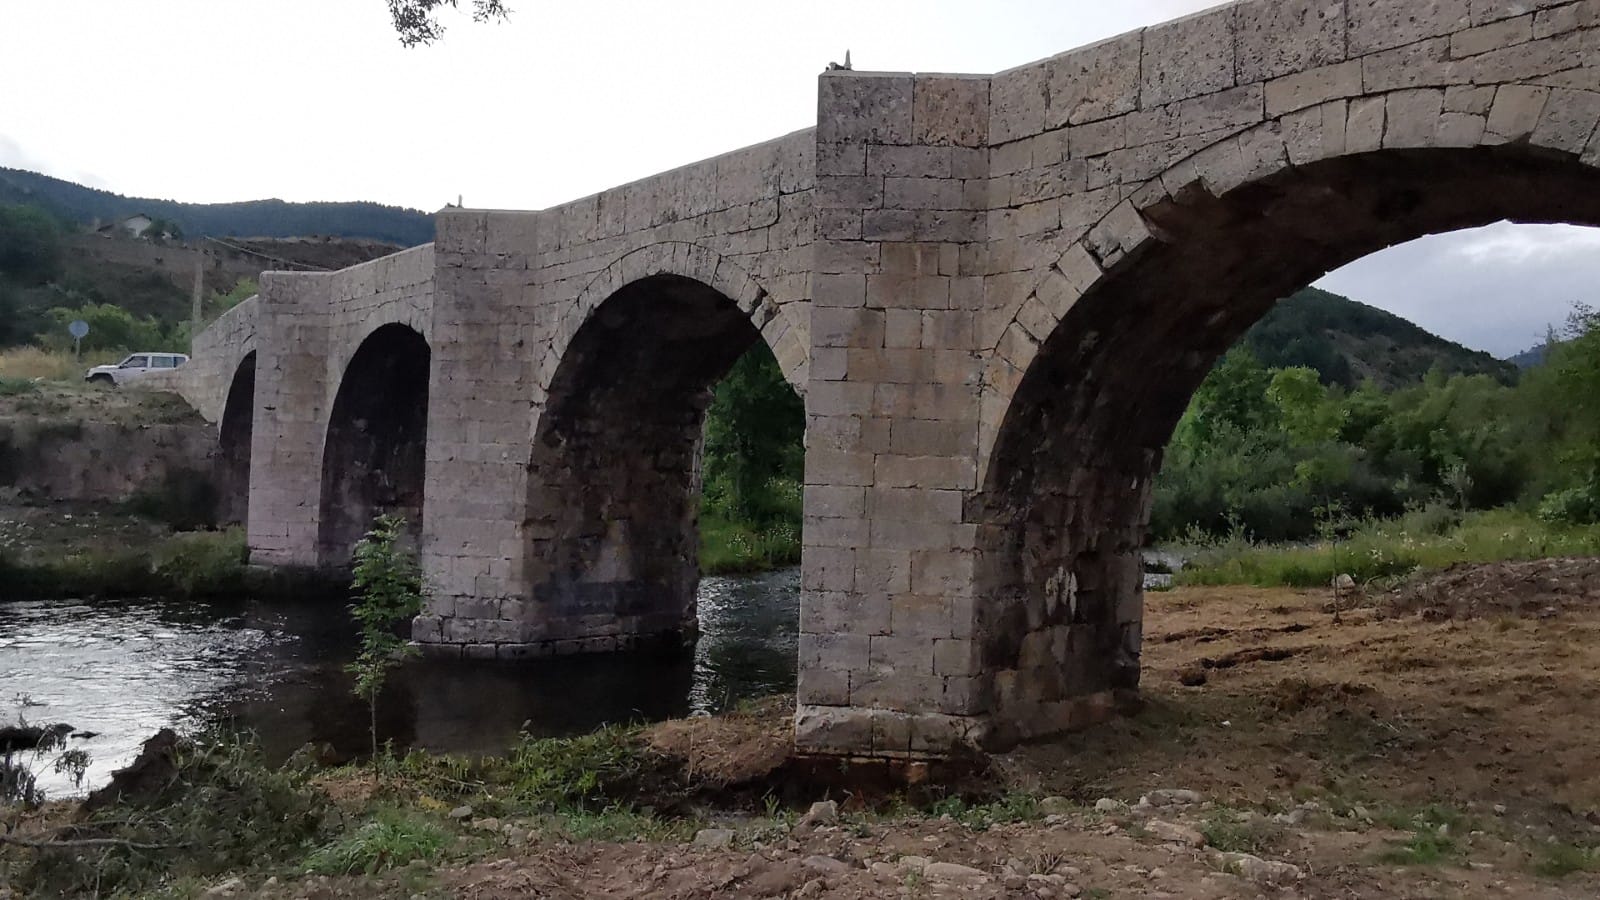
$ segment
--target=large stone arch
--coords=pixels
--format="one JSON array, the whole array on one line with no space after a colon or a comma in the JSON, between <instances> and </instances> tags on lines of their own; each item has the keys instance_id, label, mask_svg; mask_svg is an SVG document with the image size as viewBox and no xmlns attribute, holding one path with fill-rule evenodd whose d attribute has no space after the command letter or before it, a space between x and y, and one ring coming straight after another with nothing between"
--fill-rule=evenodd
<instances>
[{"instance_id":1,"label":"large stone arch","mask_svg":"<svg viewBox=\"0 0 1600 900\"><path fill-rule=\"evenodd\" d=\"M713 387L748 349L764 341L782 361L785 341L799 340L776 302L745 272L711 252L688 243L664 243L638 250L614 262L586 287L571 316L564 320L535 374L540 396L529 466L524 558L529 607L520 618L531 625L527 641L574 650L612 649L695 631L695 596L699 578L697 527L702 427ZM791 365L784 374L794 386L804 367Z\"/></svg>"},{"instance_id":2,"label":"large stone arch","mask_svg":"<svg viewBox=\"0 0 1600 900\"><path fill-rule=\"evenodd\" d=\"M322 451L316 558L320 567L343 568L349 564L352 549L377 514L397 513L406 517L413 540L420 540L424 502L425 460L428 400L431 371L431 349L421 331L397 322L377 326L356 346L343 370L329 411Z\"/></svg>"},{"instance_id":3,"label":"large stone arch","mask_svg":"<svg viewBox=\"0 0 1600 900\"><path fill-rule=\"evenodd\" d=\"M1472 126L1445 110L1445 88L1383 94L1384 124L1373 142L1351 143L1349 106L1341 101L1265 122L1175 163L1115 207L1064 252L1018 306L986 362L978 485L966 518L978 528L981 665L991 679L991 721L999 742L1080 724L1110 709L1117 691L1138 686L1142 607L1139 550L1148 520L1151 487L1166 442L1193 392L1217 358L1279 299L1327 271L1393 244L1431 234L1501 221L1600 225L1600 159L1589 142L1600 110L1600 95L1587 91L1538 89L1533 107L1522 85L1501 85Z\"/></svg>"}]
</instances>

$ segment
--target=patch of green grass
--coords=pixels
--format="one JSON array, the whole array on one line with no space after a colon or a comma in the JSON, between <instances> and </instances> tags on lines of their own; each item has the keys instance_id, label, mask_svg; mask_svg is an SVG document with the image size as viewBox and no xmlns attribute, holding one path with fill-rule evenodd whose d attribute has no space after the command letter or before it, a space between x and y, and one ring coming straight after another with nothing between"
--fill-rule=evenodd
<instances>
[{"instance_id":1,"label":"patch of green grass","mask_svg":"<svg viewBox=\"0 0 1600 900\"><path fill-rule=\"evenodd\" d=\"M38 385L30 379L0 377L0 397L12 397L35 393L38 391Z\"/></svg>"},{"instance_id":2,"label":"patch of green grass","mask_svg":"<svg viewBox=\"0 0 1600 900\"><path fill-rule=\"evenodd\" d=\"M1431 805L1416 810L1392 809L1381 811L1375 818L1381 823L1395 829L1411 831L1411 837L1402 843L1393 844L1379 854L1379 860L1387 864L1413 866L1439 865L1458 861L1465 850L1456 836L1469 832L1472 823L1458 811L1447 807Z\"/></svg>"},{"instance_id":3,"label":"patch of green grass","mask_svg":"<svg viewBox=\"0 0 1600 900\"><path fill-rule=\"evenodd\" d=\"M1533 873L1543 876L1557 878L1579 873L1600 872L1600 847L1585 846L1563 843L1549 843L1538 846L1536 853L1536 857L1531 866Z\"/></svg>"},{"instance_id":4,"label":"patch of green grass","mask_svg":"<svg viewBox=\"0 0 1600 900\"><path fill-rule=\"evenodd\" d=\"M434 860L452 843L452 836L437 823L411 813L393 809L384 809L359 827L318 848L306 859L305 870L313 874L335 875L372 874L403 866L415 860Z\"/></svg>"},{"instance_id":5,"label":"patch of green grass","mask_svg":"<svg viewBox=\"0 0 1600 900\"><path fill-rule=\"evenodd\" d=\"M606 842L624 842L639 839L656 842L688 842L702 824L696 820L687 818L662 818L649 811L642 811L626 804L613 804L597 810L574 807L548 815L541 820L541 825L571 842L601 841Z\"/></svg>"},{"instance_id":6,"label":"patch of green grass","mask_svg":"<svg viewBox=\"0 0 1600 900\"><path fill-rule=\"evenodd\" d=\"M702 517L700 524L700 566L702 573L709 575L748 573L799 564L801 546L799 529L788 522L779 522L764 526L743 522L732 521L712 513Z\"/></svg>"},{"instance_id":7,"label":"patch of green grass","mask_svg":"<svg viewBox=\"0 0 1600 900\"><path fill-rule=\"evenodd\" d=\"M1406 519L1365 523L1338 544L1262 545L1237 537L1192 550L1189 564L1175 576L1176 583L1191 585L1225 585L1238 584L1308 588L1329 586L1336 574L1349 574L1361 583L1402 577L1418 571L1443 569L1458 563L1481 563L1554 557L1600 555L1600 526L1564 526L1546 522L1510 509L1468 514L1458 526L1437 534L1428 528L1409 528Z\"/></svg>"},{"instance_id":8,"label":"patch of green grass","mask_svg":"<svg viewBox=\"0 0 1600 900\"><path fill-rule=\"evenodd\" d=\"M1283 826L1261 816L1253 816L1245 821L1240 821L1235 811L1220 809L1211 813L1201 825L1200 830L1206 837L1208 845L1222 852L1239 852L1257 855L1271 851L1282 841L1285 831Z\"/></svg>"},{"instance_id":9,"label":"patch of green grass","mask_svg":"<svg viewBox=\"0 0 1600 900\"><path fill-rule=\"evenodd\" d=\"M997 825L1036 820L1042 817L1037 798L1030 794L1011 792L993 801L981 803L971 803L960 797L947 797L932 804L927 810L927 814L934 817L946 816L974 830L983 831Z\"/></svg>"}]
</instances>

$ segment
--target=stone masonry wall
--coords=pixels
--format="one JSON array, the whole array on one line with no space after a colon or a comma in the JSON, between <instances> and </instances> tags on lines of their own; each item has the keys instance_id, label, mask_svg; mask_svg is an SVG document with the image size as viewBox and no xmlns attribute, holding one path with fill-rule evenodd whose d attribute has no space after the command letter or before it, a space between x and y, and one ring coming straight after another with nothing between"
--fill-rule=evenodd
<instances>
[{"instance_id":1,"label":"stone masonry wall","mask_svg":"<svg viewBox=\"0 0 1600 900\"><path fill-rule=\"evenodd\" d=\"M805 385L810 326L807 298L813 223L814 140L809 130L715 158L541 212L446 211L439 216L437 291L433 338L435 380L431 388L424 567L431 588L429 606L412 631L433 653L507 657L613 649L653 635L630 633L613 621L582 636L554 623L567 618L558 604L532 590L545 559L531 556L553 513L535 503L535 485L555 476L530 470L533 444L558 370L576 334L622 288L653 276L674 275L711 287L747 313L793 384ZM652 631L658 616L638 620ZM666 521L661 528L682 528L683 522Z\"/></svg>"}]
</instances>

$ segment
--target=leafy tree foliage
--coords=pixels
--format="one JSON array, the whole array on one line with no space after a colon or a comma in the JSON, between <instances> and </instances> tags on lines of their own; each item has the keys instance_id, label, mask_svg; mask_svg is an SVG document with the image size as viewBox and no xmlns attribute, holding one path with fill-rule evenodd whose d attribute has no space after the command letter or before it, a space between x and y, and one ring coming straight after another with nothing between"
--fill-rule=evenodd
<instances>
[{"instance_id":1,"label":"leafy tree foliage","mask_svg":"<svg viewBox=\"0 0 1600 900\"><path fill-rule=\"evenodd\" d=\"M1192 529L1219 534L1239 527L1262 541L1297 540L1316 536L1317 510L1342 509L1353 517L1388 517L1428 503L1441 503L1457 511L1512 505L1538 506L1548 518L1579 522L1600 520L1600 314L1580 306L1572 317L1565 340L1550 349L1550 365L1527 372L1520 383L1509 386L1490 374L1446 374L1436 367L1417 384L1388 391L1369 381L1353 391L1323 385L1314 371L1302 367L1270 368L1245 343L1224 357L1195 394L1170 443L1156 486L1152 528L1158 538L1175 538Z\"/></svg>"},{"instance_id":2,"label":"leafy tree foliage","mask_svg":"<svg viewBox=\"0 0 1600 900\"><path fill-rule=\"evenodd\" d=\"M60 228L50 216L36 207L19 205L0 205L0 275L20 285L36 285L48 282L60 272L62 250Z\"/></svg>"},{"instance_id":3,"label":"leafy tree foliage","mask_svg":"<svg viewBox=\"0 0 1600 900\"><path fill-rule=\"evenodd\" d=\"M360 631L360 644L355 660L346 667L355 679L354 692L368 702L370 734L374 758L378 751L376 716L377 700L390 671L400 660L416 652L396 631L421 611L422 602L420 570L414 556L401 545L406 522L402 516L391 514L378 517L366 535L355 547L352 586L359 600L349 608Z\"/></svg>"},{"instance_id":4,"label":"leafy tree foliage","mask_svg":"<svg viewBox=\"0 0 1600 900\"><path fill-rule=\"evenodd\" d=\"M706 496L736 518L753 521L769 520L776 511L767 487L775 478L798 482L803 474L804 405L787 382L769 348L760 341L739 360L717 388L706 418L704 460Z\"/></svg>"},{"instance_id":5,"label":"leafy tree foliage","mask_svg":"<svg viewBox=\"0 0 1600 900\"><path fill-rule=\"evenodd\" d=\"M458 0L388 0L394 27L404 45L411 46L431 44L442 37L445 28L437 20L437 12L440 7L447 6L454 8L458 6ZM501 0L472 0L472 18L477 22L506 19L510 12Z\"/></svg>"}]
</instances>

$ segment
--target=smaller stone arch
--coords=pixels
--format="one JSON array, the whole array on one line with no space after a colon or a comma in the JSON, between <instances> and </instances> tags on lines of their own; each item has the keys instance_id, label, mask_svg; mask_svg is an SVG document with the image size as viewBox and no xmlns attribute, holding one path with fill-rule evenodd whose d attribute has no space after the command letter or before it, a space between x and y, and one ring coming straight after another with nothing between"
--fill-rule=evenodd
<instances>
[{"instance_id":1,"label":"smaller stone arch","mask_svg":"<svg viewBox=\"0 0 1600 900\"><path fill-rule=\"evenodd\" d=\"M696 627L695 593L699 581L698 526L703 425L715 385L752 346L773 344L781 364L786 343L800 340L772 298L740 269L690 244L658 244L619 259L588 285L540 365L524 524L526 607L518 611L525 643L572 643L573 648L604 650L693 633ZM803 377L803 369L790 364L786 379Z\"/></svg>"},{"instance_id":2,"label":"smaller stone arch","mask_svg":"<svg viewBox=\"0 0 1600 900\"><path fill-rule=\"evenodd\" d=\"M222 525L242 525L248 521L251 457L256 406L256 375L257 355L252 341L235 367L224 398L219 425L219 447L217 463L217 480L220 492L218 519Z\"/></svg>"},{"instance_id":3,"label":"smaller stone arch","mask_svg":"<svg viewBox=\"0 0 1600 900\"><path fill-rule=\"evenodd\" d=\"M431 348L421 333L408 325L390 322L375 329L357 346L341 376L329 414L323 449L317 540L318 565L335 570L349 566L352 550L377 514L396 513L406 517L412 541L420 541L424 500L428 398L431 373Z\"/></svg>"}]
</instances>

